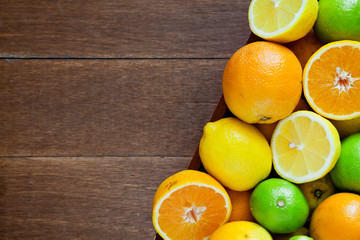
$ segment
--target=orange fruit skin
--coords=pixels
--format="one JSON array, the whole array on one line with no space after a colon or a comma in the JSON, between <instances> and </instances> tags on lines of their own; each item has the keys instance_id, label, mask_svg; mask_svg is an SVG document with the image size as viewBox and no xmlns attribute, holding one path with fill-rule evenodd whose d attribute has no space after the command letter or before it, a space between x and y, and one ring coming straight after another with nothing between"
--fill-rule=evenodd
<instances>
[{"instance_id":1,"label":"orange fruit skin","mask_svg":"<svg viewBox=\"0 0 360 240\"><path fill-rule=\"evenodd\" d=\"M338 193L331 196L322 202L315 210L312 216L310 224L310 236L316 240L336 240L343 239L360 240L360 196L356 194L343 192L342 193Z\"/></svg>"},{"instance_id":2,"label":"orange fruit skin","mask_svg":"<svg viewBox=\"0 0 360 240\"><path fill-rule=\"evenodd\" d=\"M255 125L263 134L268 141L269 142L271 142L271 139L278 122L277 120L276 122L269 124L255 124ZM293 111L294 112L301 110L310 110L310 108L304 99L300 98L300 99L297 105Z\"/></svg>"},{"instance_id":3,"label":"orange fruit skin","mask_svg":"<svg viewBox=\"0 0 360 240\"><path fill-rule=\"evenodd\" d=\"M302 68L300 62L291 50L279 44L270 42L258 41L246 45L238 50L229 60L225 68L223 75L223 91L225 102L232 113L237 117L247 123L272 123L286 117L291 114L298 102L302 92Z\"/></svg>"},{"instance_id":4,"label":"orange fruit skin","mask_svg":"<svg viewBox=\"0 0 360 240\"><path fill-rule=\"evenodd\" d=\"M288 43L285 46L292 50L299 60L302 66L303 69L309 59L319 48L323 46L322 42L316 37L316 35L312 29L306 36L296 41Z\"/></svg>"},{"instance_id":5,"label":"orange fruit skin","mask_svg":"<svg viewBox=\"0 0 360 240\"><path fill-rule=\"evenodd\" d=\"M235 191L230 189L226 189L230 198L232 207L232 211L229 219L228 222L239 221L248 221L255 222L255 220L253 216L252 215L250 208L250 197L252 192L251 190L245 191Z\"/></svg>"}]
</instances>

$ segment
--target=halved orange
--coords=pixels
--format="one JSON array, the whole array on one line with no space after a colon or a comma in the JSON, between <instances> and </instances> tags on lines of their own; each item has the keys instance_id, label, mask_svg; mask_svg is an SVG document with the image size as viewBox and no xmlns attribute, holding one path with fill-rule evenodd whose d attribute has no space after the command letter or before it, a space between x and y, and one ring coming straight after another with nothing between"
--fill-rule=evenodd
<instances>
[{"instance_id":1,"label":"halved orange","mask_svg":"<svg viewBox=\"0 0 360 240\"><path fill-rule=\"evenodd\" d=\"M360 55L360 42L347 40L330 43L322 47L316 52L312 56L309 60L304 69L303 82L304 94L309 104L316 112L325 117L336 120L346 120L355 118L360 116Z\"/></svg>"},{"instance_id":2,"label":"halved orange","mask_svg":"<svg viewBox=\"0 0 360 240\"><path fill-rule=\"evenodd\" d=\"M153 202L153 214L152 218L154 227L159 234L163 239L182 240L188 239L195 240L199 240L208 239L211 234L220 226L227 222L230 216L232 207L229 196L223 186L215 179L206 173L194 170L184 170L169 177L161 183L155 194Z\"/></svg>"}]
</instances>

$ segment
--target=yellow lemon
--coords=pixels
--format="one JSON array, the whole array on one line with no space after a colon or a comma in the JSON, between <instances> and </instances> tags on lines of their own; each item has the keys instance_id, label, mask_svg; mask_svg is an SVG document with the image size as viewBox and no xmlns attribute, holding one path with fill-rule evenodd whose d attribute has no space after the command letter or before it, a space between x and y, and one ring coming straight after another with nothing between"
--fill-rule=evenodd
<instances>
[{"instance_id":1,"label":"yellow lemon","mask_svg":"<svg viewBox=\"0 0 360 240\"><path fill-rule=\"evenodd\" d=\"M297 111L279 122L274 132L271 142L271 147L273 155L274 168L281 177L295 183L302 183L316 180L326 175L335 165L340 155L341 144L339 135L336 129L330 121L319 115L310 111Z\"/></svg>"},{"instance_id":2,"label":"yellow lemon","mask_svg":"<svg viewBox=\"0 0 360 240\"><path fill-rule=\"evenodd\" d=\"M280 43L285 43L297 40L305 36L312 28L317 18L318 10L318 0L252 0L249 9L248 15L250 27L253 33L264 39Z\"/></svg>"},{"instance_id":3,"label":"yellow lemon","mask_svg":"<svg viewBox=\"0 0 360 240\"><path fill-rule=\"evenodd\" d=\"M237 221L233 222L227 223L220 227L211 235L210 240L246 240L272 240L271 236L267 230L261 226L255 223L246 221Z\"/></svg>"},{"instance_id":4,"label":"yellow lemon","mask_svg":"<svg viewBox=\"0 0 360 240\"><path fill-rule=\"evenodd\" d=\"M215 122L210 122L205 125L203 135L200 142L199 151L200 157L206 171L217 179L223 185L228 188L237 191L245 191L251 189L270 174L272 163L271 151L268 142L262 133L254 126L243 122L236 118L230 117L221 119Z\"/></svg>"}]
</instances>

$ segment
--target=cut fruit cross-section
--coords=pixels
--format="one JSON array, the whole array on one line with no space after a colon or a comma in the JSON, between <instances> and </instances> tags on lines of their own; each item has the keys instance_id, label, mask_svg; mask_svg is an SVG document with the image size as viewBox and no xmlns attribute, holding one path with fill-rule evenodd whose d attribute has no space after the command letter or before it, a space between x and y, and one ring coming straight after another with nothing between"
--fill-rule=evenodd
<instances>
[{"instance_id":1,"label":"cut fruit cross-section","mask_svg":"<svg viewBox=\"0 0 360 240\"><path fill-rule=\"evenodd\" d=\"M325 117L336 120L349 120L360 116L360 55L360 42L346 40L327 44L314 53L306 65L304 70L303 81L304 94L309 104L316 112Z\"/></svg>"},{"instance_id":2,"label":"cut fruit cross-section","mask_svg":"<svg viewBox=\"0 0 360 240\"><path fill-rule=\"evenodd\" d=\"M226 191L219 182L209 175L200 171L192 170L184 170L173 175L166 179L159 187L154 197L153 206L153 223L156 230L164 239L179 240L191 239L192 240L199 240L208 239L211 234L221 225L228 221L231 211L231 204L230 199Z\"/></svg>"},{"instance_id":3,"label":"cut fruit cross-section","mask_svg":"<svg viewBox=\"0 0 360 240\"><path fill-rule=\"evenodd\" d=\"M274 167L277 173L283 178L295 183L300 183L309 182L320 178L324 176L333 168L339 157L341 145L339 135L337 131L330 121L315 113L310 111L298 111L279 122L274 132L271 142L271 147L273 155Z\"/></svg>"},{"instance_id":4,"label":"cut fruit cross-section","mask_svg":"<svg viewBox=\"0 0 360 240\"><path fill-rule=\"evenodd\" d=\"M318 9L318 0L252 0L251 4L250 4L248 16L251 30L260 37L267 40L283 43L294 41L304 37L312 28L317 17Z\"/></svg>"}]
</instances>

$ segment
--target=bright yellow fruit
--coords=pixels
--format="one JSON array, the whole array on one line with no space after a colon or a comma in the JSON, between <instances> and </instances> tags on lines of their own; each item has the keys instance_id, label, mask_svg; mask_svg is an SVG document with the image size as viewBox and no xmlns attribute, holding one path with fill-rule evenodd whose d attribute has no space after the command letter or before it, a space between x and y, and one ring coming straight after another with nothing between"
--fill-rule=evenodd
<instances>
[{"instance_id":1,"label":"bright yellow fruit","mask_svg":"<svg viewBox=\"0 0 360 240\"><path fill-rule=\"evenodd\" d=\"M280 43L285 43L297 40L303 37L312 29L318 14L318 0L252 0L249 9L248 16L251 30L256 35L264 39Z\"/></svg>"},{"instance_id":2,"label":"bright yellow fruit","mask_svg":"<svg viewBox=\"0 0 360 240\"><path fill-rule=\"evenodd\" d=\"M207 172L213 176L227 188L237 191L245 191L252 188L269 175L272 165L271 151L268 143L266 139L258 129L254 126L243 122L233 117L221 119L215 122L210 122L205 125L203 135L200 142L199 151L201 160Z\"/></svg>"},{"instance_id":3,"label":"bright yellow fruit","mask_svg":"<svg viewBox=\"0 0 360 240\"><path fill-rule=\"evenodd\" d=\"M246 221L236 221L234 222L226 223L219 228L211 235L210 240L272 240L271 236L267 230L261 226L255 223Z\"/></svg>"},{"instance_id":4,"label":"bright yellow fruit","mask_svg":"<svg viewBox=\"0 0 360 240\"><path fill-rule=\"evenodd\" d=\"M229 220L231 212L231 201L224 187L212 177L206 173L193 170L183 170L169 177L161 183L156 192L153 201L153 213L152 218L154 227L161 237L166 240L180 240L187 239L202 240L207 238L220 226Z\"/></svg>"},{"instance_id":5,"label":"bright yellow fruit","mask_svg":"<svg viewBox=\"0 0 360 240\"><path fill-rule=\"evenodd\" d=\"M269 124L255 124L256 127L261 131L268 141L270 144L272 136L278 122L279 121ZM301 110L310 110L310 108L306 102L302 97L299 101L293 112L295 112Z\"/></svg>"},{"instance_id":6,"label":"bright yellow fruit","mask_svg":"<svg viewBox=\"0 0 360 240\"><path fill-rule=\"evenodd\" d=\"M311 111L299 111L292 114L279 122L274 132L271 142L271 147L273 155L274 168L281 177L295 183L301 183L313 181L326 175L335 165L340 155L341 144L338 132L331 122L323 117Z\"/></svg>"}]
</instances>

